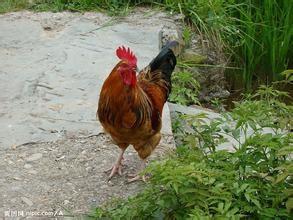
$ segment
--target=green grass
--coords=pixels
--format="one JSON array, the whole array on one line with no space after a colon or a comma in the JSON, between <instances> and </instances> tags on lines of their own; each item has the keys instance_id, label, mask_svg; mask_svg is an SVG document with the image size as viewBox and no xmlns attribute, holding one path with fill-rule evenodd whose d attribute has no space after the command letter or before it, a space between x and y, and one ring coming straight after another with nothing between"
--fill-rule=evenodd
<instances>
[{"instance_id":1,"label":"green grass","mask_svg":"<svg viewBox=\"0 0 293 220\"><path fill-rule=\"evenodd\" d=\"M292 1L280 1L274 0L254 1L250 0L236 6L233 5L233 12L238 20L236 20L235 24L239 32L237 51L235 58L236 64L240 63L243 68L242 75L242 79L244 82L247 89L251 88L253 84L253 81L266 82L276 81L281 79L280 73L288 68L289 60L292 56L292 37L293 31L291 23L293 22L292 11Z\"/></svg>"},{"instance_id":2,"label":"green grass","mask_svg":"<svg viewBox=\"0 0 293 220\"><path fill-rule=\"evenodd\" d=\"M214 42L214 49L223 50L231 60L233 65L241 68L241 71L232 71L236 79L241 82L242 86L249 90L255 85L266 83L281 79L280 73L292 65L293 48L292 41L293 28L292 3L290 0L266 0L262 1L254 0L216 0L202 1L204 0L188 1L177 0L175 1L160 1L162 6L174 11L184 14L196 27L200 32L208 36L207 38Z\"/></svg>"},{"instance_id":3,"label":"green grass","mask_svg":"<svg viewBox=\"0 0 293 220\"><path fill-rule=\"evenodd\" d=\"M35 5L33 7L35 10L42 11L50 10L55 11L61 11L65 10L76 11L100 11L104 9L107 9L109 13L115 12L119 13L121 6L121 2L123 1L117 1L95 0L77 0L79 1L73 0L37 0ZM127 7L123 7L123 11L125 8Z\"/></svg>"},{"instance_id":4,"label":"green grass","mask_svg":"<svg viewBox=\"0 0 293 220\"><path fill-rule=\"evenodd\" d=\"M28 1L26 0L1 0L0 3L0 13L3 13L11 11L16 11L27 8L29 5Z\"/></svg>"}]
</instances>

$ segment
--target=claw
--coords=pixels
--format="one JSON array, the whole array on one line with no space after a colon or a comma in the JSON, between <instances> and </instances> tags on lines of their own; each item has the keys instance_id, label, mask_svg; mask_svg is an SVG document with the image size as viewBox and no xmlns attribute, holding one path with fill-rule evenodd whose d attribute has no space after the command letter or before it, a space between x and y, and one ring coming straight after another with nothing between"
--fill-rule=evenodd
<instances>
[{"instance_id":1,"label":"claw","mask_svg":"<svg viewBox=\"0 0 293 220\"><path fill-rule=\"evenodd\" d=\"M115 164L109 169L103 172L107 172L111 171L111 172L108 178L108 182L117 172L121 177L122 173L122 161L124 158L123 159L123 154L125 150L124 148L120 153Z\"/></svg>"},{"instance_id":2,"label":"claw","mask_svg":"<svg viewBox=\"0 0 293 220\"><path fill-rule=\"evenodd\" d=\"M108 170L109 172L111 169L111 172L108 178L108 182L117 172L121 177L122 173L122 165L120 164L118 165L116 164L112 166L113 167Z\"/></svg>"},{"instance_id":3,"label":"claw","mask_svg":"<svg viewBox=\"0 0 293 220\"><path fill-rule=\"evenodd\" d=\"M114 165L112 167L108 169L103 171L105 173L107 173L113 169Z\"/></svg>"},{"instance_id":4,"label":"claw","mask_svg":"<svg viewBox=\"0 0 293 220\"><path fill-rule=\"evenodd\" d=\"M136 181L141 180L144 182L146 182L146 176L144 175L142 176L138 175L134 175L134 176L126 181L129 183L131 183Z\"/></svg>"},{"instance_id":5,"label":"claw","mask_svg":"<svg viewBox=\"0 0 293 220\"><path fill-rule=\"evenodd\" d=\"M122 165L121 163L119 167L118 165L118 173L121 177L122 173Z\"/></svg>"},{"instance_id":6,"label":"claw","mask_svg":"<svg viewBox=\"0 0 293 220\"><path fill-rule=\"evenodd\" d=\"M144 159L141 161L141 165L140 172L139 172L135 174L128 174L129 177L133 177L129 179L126 181L129 183L135 182L133 181L143 180L141 181L146 182L146 176L144 175L140 176L139 174L146 166L146 159Z\"/></svg>"},{"instance_id":7,"label":"claw","mask_svg":"<svg viewBox=\"0 0 293 220\"><path fill-rule=\"evenodd\" d=\"M140 175L138 174L140 173L134 173L136 174L127 174L128 177L132 178Z\"/></svg>"}]
</instances>

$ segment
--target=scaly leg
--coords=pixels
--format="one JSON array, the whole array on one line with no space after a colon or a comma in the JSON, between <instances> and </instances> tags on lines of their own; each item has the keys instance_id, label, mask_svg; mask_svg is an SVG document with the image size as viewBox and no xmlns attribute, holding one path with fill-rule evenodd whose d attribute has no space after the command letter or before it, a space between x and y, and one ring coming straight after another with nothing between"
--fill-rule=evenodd
<instances>
[{"instance_id":1,"label":"scaly leg","mask_svg":"<svg viewBox=\"0 0 293 220\"><path fill-rule=\"evenodd\" d=\"M118 157L116 163L108 170L104 172L107 172L111 170L111 172L108 178L108 181L118 172L119 175L122 175L122 164L121 162L123 158L123 155L126 149L121 149L121 151Z\"/></svg>"},{"instance_id":2,"label":"scaly leg","mask_svg":"<svg viewBox=\"0 0 293 220\"><path fill-rule=\"evenodd\" d=\"M128 179L127 183L128 182L129 183L142 179L145 183L146 181L145 175L142 176L142 177L138 174L145 169L146 165L146 159L142 159L141 162L141 166L139 172L135 174L130 174L129 176L133 178Z\"/></svg>"}]
</instances>

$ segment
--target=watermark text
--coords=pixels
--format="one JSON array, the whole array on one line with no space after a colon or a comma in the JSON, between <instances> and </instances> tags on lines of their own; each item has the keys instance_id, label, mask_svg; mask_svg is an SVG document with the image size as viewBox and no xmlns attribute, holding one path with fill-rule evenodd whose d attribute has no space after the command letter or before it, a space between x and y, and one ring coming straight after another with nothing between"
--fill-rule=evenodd
<instances>
[{"instance_id":1,"label":"watermark text","mask_svg":"<svg viewBox=\"0 0 293 220\"><path fill-rule=\"evenodd\" d=\"M31 216L29 217L36 216L43 216L52 217L63 216L63 212L59 210L53 211L32 211L14 210L6 210L8 211L4 211L4 217L26 217Z\"/></svg>"}]
</instances>

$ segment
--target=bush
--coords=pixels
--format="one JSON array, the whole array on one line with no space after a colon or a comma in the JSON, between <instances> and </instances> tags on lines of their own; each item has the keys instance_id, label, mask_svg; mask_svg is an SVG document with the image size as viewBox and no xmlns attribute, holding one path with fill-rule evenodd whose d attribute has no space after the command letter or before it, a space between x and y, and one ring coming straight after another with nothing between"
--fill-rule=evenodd
<instances>
[{"instance_id":1,"label":"bush","mask_svg":"<svg viewBox=\"0 0 293 220\"><path fill-rule=\"evenodd\" d=\"M190 72L182 71L184 72L174 72L172 75L172 90L169 99L170 102L172 102L184 105L199 104L198 96L199 92L200 86L196 79L194 75Z\"/></svg>"}]
</instances>

